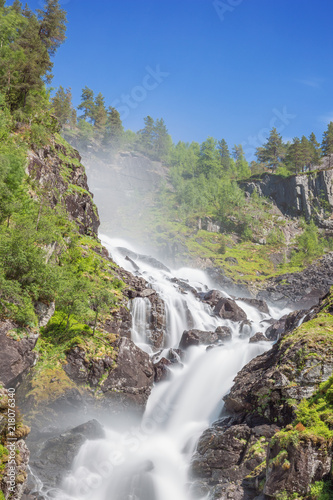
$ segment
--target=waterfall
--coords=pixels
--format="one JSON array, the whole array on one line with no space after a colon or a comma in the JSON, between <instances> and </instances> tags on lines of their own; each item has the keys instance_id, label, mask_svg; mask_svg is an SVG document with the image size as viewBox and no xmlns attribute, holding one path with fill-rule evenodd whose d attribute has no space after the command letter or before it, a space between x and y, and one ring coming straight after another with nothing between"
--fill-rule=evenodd
<instances>
[{"instance_id":1,"label":"waterfall","mask_svg":"<svg viewBox=\"0 0 333 500\"><path fill-rule=\"evenodd\" d=\"M208 350L205 346L195 346L188 348L182 364L175 364L170 369L170 378L154 386L142 419L135 427L123 430L114 427L105 429L106 435L103 439L86 442L81 448L74 462L71 475L63 480L62 491L55 497L60 500L191 500L190 481L188 477L189 464L199 436L220 415L223 408L223 396L230 390L234 378L240 369L254 357L268 350L272 345L268 342L249 344L249 335L266 330L268 320L276 319L286 312L270 309L269 314L261 312L244 301L236 301L247 314L246 335L242 332L240 323L222 319L212 314L211 308L180 286L182 282L201 293L211 289L212 285L204 272L184 268L177 271L157 268L139 260L135 261L135 272L143 276L164 300L166 311L166 346L177 348L183 331L190 327L206 331L213 331L219 326L228 326L232 332L232 340ZM129 302L133 320L132 329L132 339L148 352L152 352L148 334L151 305L148 298L136 298ZM129 245L102 237L103 242L119 265L133 272L133 266L116 247ZM225 297L229 297L226 291L221 291Z\"/></svg>"}]
</instances>

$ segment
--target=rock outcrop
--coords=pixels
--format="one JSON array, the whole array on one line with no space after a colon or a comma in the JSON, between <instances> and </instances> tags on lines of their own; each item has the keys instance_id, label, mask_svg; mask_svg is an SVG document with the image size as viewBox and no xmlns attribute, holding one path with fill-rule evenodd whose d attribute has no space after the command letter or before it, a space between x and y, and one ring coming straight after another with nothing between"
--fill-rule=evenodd
<instances>
[{"instance_id":1,"label":"rock outcrop","mask_svg":"<svg viewBox=\"0 0 333 500\"><path fill-rule=\"evenodd\" d=\"M255 190L260 196L271 198L284 215L297 217L303 216L308 220L314 216L320 220L326 218L325 214L328 208L330 213L333 211L333 168L295 175L286 178L271 174L266 173L258 179L242 182L240 184L243 189L251 195Z\"/></svg>"},{"instance_id":2,"label":"rock outcrop","mask_svg":"<svg viewBox=\"0 0 333 500\"><path fill-rule=\"evenodd\" d=\"M81 234L93 235L97 236L98 228L100 223L97 209L93 201L93 196L88 187L85 169L81 163L81 158L78 152L63 141L54 139L50 145L35 151L31 151L29 155L28 174L42 188L50 206L53 207L61 201L63 202L70 219L76 222Z\"/></svg>"},{"instance_id":3,"label":"rock outcrop","mask_svg":"<svg viewBox=\"0 0 333 500\"><path fill-rule=\"evenodd\" d=\"M333 304L332 295L328 295L319 306L306 314L302 311L292 313L280 322L280 339L271 350L254 359L239 372L229 393L224 397L225 403L224 413L231 415L216 423L201 435L191 467L194 490L204 495L209 493L209 498L219 500L229 498L238 500L277 499L283 493L287 499L296 495L303 496L309 494L312 483L329 479L333 460L330 420L333 416L329 402L333 368ZM305 321L298 327L300 317ZM305 407L307 401L313 401Z\"/></svg>"},{"instance_id":4,"label":"rock outcrop","mask_svg":"<svg viewBox=\"0 0 333 500\"><path fill-rule=\"evenodd\" d=\"M16 324L8 320L0 322L0 373L2 382L8 387L15 387L21 381L23 377L33 365L36 359L37 355L33 350L36 344L38 338L37 334L33 332L28 328L21 328Z\"/></svg>"},{"instance_id":5,"label":"rock outcrop","mask_svg":"<svg viewBox=\"0 0 333 500\"><path fill-rule=\"evenodd\" d=\"M33 457L29 465L38 473L38 478L42 481L43 485L42 493L46 493L51 489L59 487L64 478L71 470L73 462L81 447L87 440L95 440L105 438L105 433L100 423L94 419L85 423L60 433L55 429L50 429L40 433L37 439L28 442ZM26 487L27 493L31 494L30 498L34 498L34 490L36 490L38 485L36 485L31 477L30 482Z\"/></svg>"},{"instance_id":6,"label":"rock outcrop","mask_svg":"<svg viewBox=\"0 0 333 500\"><path fill-rule=\"evenodd\" d=\"M326 254L301 272L284 274L268 280L264 282L264 288L257 293L257 299L265 300L271 303L275 303L280 307L288 307L297 309L310 307L317 304L320 298L327 294L333 284L333 253L331 252Z\"/></svg>"}]
</instances>

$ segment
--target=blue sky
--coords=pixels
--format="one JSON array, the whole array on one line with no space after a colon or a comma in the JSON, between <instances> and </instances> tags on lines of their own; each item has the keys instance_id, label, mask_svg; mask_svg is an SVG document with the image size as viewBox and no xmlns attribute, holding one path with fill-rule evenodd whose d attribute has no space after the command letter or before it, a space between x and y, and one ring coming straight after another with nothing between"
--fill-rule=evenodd
<instances>
[{"instance_id":1,"label":"blue sky","mask_svg":"<svg viewBox=\"0 0 333 500\"><path fill-rule=\"evenodd\" d=\"M142 128L143 118L149 114L154 118L163 117L173 140L196 141L201 142L209 136L226 139L229 145L242 143L249 158L253 154L255 147L267 137L270 127L276 126L285 139L314 132L320 141L328 122L333 119L332 85L333 81L333 32L332 28L333 6L332 0L181 0L64 0L60 3L68 12L67 40L55 56L53 86L71 87L75 106L80 102L81 89L86 85L97 93L102 91L108 105L115 105L122 112L124 127L136 130ZM40 7L41 0L31 0L27 2L32 9Z\"/></svg>"}]
</instances>

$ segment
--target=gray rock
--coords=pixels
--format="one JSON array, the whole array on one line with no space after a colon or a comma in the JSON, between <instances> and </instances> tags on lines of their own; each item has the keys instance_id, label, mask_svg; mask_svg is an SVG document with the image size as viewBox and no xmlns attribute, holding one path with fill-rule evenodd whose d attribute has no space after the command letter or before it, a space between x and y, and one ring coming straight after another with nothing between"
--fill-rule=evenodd
<instances>
[{"instance_id":1,"label":"gray rock","mask_svg":"<svg viewBox=\"0 0 333 500\"><path fill-rule=\"evenodd\" d=\"M36 359L36 354L33 350L37 342L38 336L30 331L28 328L20 330L27 335L20 340L15 340L15 331L18 327L18 325L8 320L0 322L0 343L1 347L0 352L0 380L8 387L12 387L20 383L24 374L26 374L33 365Z\"/></svg>"},{"instance_id":2,"label":"gray rock","mask_svg":"<svg viewBox=\"0 0 333 500\"><path fill-rule=\"evenodd\" d=\"M228 319L237 322L242 321L247 319L246 313L238 306L234 300L227 298L223 297L216 304L214 309L214 313L223 319Z\"/></svg>"},{"instance_id":3,"label":"gray rock","mask_svg":"<svg viewBox=\"0 0 333 500\"><path fill-rule=\"evenodd\" d=\"M268 342L269 340L263 333L259 332L256 333L256 334L249 339L249 343L256 343L264 341Z\"/></svg>"}]
</instances>

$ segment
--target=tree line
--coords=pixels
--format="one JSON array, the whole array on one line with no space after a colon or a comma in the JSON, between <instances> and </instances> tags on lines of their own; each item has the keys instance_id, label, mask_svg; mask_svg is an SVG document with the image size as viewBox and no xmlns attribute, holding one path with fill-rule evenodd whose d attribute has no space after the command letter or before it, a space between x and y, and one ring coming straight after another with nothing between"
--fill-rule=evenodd
<instances>
[{"instance_id":1,"label":"tree line","mask_svg":"<svg viewBox=\"0 0 333 500\"><path fill-rule=\"evenodd\" d=\"M333 166L333 162L331 162L331 156L333 153L333 122L330 122L323 136L321 144L317 141L315 134L312 132L308 138L304 134L301 138L295 137L292 142L283 142L282 136L277 132L276 127L272 129L266 143L256 150L257 162L252 162L252 173L262 173L266 168L270 169L274 172L287 175L291 173L297 173L312 170L319 166L324 157L328 157L328 166Z\"/></svg>"}]
</instances>

